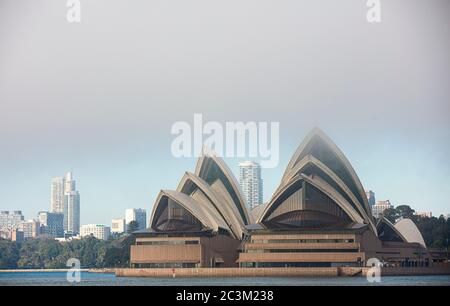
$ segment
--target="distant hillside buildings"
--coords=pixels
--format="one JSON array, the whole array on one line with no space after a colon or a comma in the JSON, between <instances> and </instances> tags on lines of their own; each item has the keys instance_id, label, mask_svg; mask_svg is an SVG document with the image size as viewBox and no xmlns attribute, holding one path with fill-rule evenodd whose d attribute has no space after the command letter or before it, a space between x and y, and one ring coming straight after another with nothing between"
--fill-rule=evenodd
<instances>
[{"instance_id":1,"label":"distant hillside buildings","mask_svg":"<svg viewBox=\"0 0 450 306\"><path fill-rule=\"evenodd\" d=\"M126 226L125 219L121 218L115 218L117 219L112 219L111 230L112 233L119 234L124 233L126 230Z\"/></svg>"},{"instance_id":2,"label":"distant hillside buildings","mask_svg":"<svg viewBox=\"0 0 450 306\"><path fill-rule=\"evenodd\" d=\"M24 216L22 215L22 211L19 210L11 212L7 211L1 211L0 214L0 228L7 229L12 229L16 227L19 224L24 221Z\"/></svg>"},{"instance_id":3,"label":"distant hillside buildings","mask_svg":"<svg viewBox=\"0 0 450 306\"><path fill-rule=\"evenodd\" d=\"M383 213L386 209L393 208L393 206L390 202L389 200L385 200L381 201L377 201L375 205L371 206L372 211L372 215L376 218L379 218Z\"/></svg>"},{"instance_id":4,"label":"distant hillside buildings","mask_svg":"<svg viewBox=\"0 0 450 306\"><path fill-rule=\"evenodd\" d=\"M138 223L138 231L145 230L147 227L147 219L146 210L141 208L130 208L125 210L125 218L116 218L112 219L111 224L111 233L118 234L127 233L130 222L134 221Z\"/></svg>"},{"instance_id":5,"label":"distant hillside buildings","mask_svg":"<svg viewBox=\"0 0 450 306\"><path fill-rule=\"evenodd\" d=\"M51 237L57 238L64 237L64 214L62 213L50 212L42 211L38 213L38 219L41 226L41 234Z\"/></svg>"},{"instance_id":6,"label":"distant hillside buildings","mask_svg":"<svg viewBox=\"0 0 450 306\"><path fill-rule=\"evenodd\" d=\"M26 221L21 223L17 226L17 230L21 232L23 232L23 238L26 239L31 238L35 238L39 236L41 231L39 221L31 219L31 220Z\"/></svg>"},{"instance_id":7,"label":"distant hillside buildings","mask_svg":"<svg viewBox=\"0 0 450 306\"><path fill-rule=\"evenodd\" d=\"M375 193L373 191L369 190L370 191L366 191L366 196L368 200L368 204L371 206L375 205L376 204Z\"/></svg>"},{"instance_id":8,"label":"distant hillside buildings","mask_svg":"<svg viewBox=\"0 0 450 306\"><path fill-rule=\"evenodd\" d=\"M376 201L375 194L372 190L367 190L369 191L365 191L369 206L371 210L373 217L378 218L382 215L385 210L389 208L393 208L393 206L390 202L389 200Z\"/></svg>"},{"instance_id":9,"label":"distant hillside buildings","mask_svg":"<svg viewBox=\"0 0 450 306\"><path fill-rule=\"evenodd\" d=\"M98 239L103 240L108 240L110 236L110 227L107 226L103 224L88 224L86 225L82 225L80 229L80 235L81 237L92 236Z\"/></svg>"},{"instance_id":10,"label":"distant hillside buildings","mask_svg":"<svg viewBox=\"0 0 450 306\"><path fill-rule=\"evenodd\" d=\"M9 239L15 241L20 241L30 238L36 238L41 235L63 241L89 236L93 236L99 239L108 240L112 233L117 234L127 233L127 224L133 221L137 222L139 226L137 230L143 230L147 228L146 210L141 208L136 208L126 209L125 214L125 218L112 219L111 227L103 224L92 224L80 225L80 195L76 188L76 181L74 180L72 172L68 172L64 177L55 177L51 179L51 196L50 211L39 211L36 219L31 219L26 221L24 216L20 210L11 212L5 210L0 212L0 238Z\"/></svg>"},{"instance_id":11,"label":"distant hillside buildings","mask_svg":"<svg viewBox=\"0 0 450 306\"><path fill-rule=\"evenodd\" d=\"M147 228L146 215L146 210L141 208L135 208L131 209L126 209L125 215L125 219L126 225L127 226L131 223L129 222L136 221L138 224L138 230L143 230Z\"/></svg>"},{"instance_id":12,"label":"distant hillside buildings","mask_svg":"<svg viewBox=\"0 0 450 306\"><path fill-rule=\"evenodd\" d=\"M420 212L416 212L415 214L420 217L425 218L425 217L430 218L432 217L432 212L430 211L424 211Z\"/></svg>"}]
</instances>

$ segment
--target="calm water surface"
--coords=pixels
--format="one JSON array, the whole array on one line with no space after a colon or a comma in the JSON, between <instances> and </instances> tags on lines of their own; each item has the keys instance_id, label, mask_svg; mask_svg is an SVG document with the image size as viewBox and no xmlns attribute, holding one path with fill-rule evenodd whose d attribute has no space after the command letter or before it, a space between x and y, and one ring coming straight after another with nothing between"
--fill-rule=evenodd
<instances>
[{"instance_id":1,"label":"calm water surface","mask_svg":"<svg viewBox=\"0 0 450 306\"><path fill-rule=\"evenodd\" d=\"M204 286L212 285L223 286L231 286L235 285L244 286L264 286L277 285L281 286L298 285L309 285L313 286L322 285L408 285L423 286L427 285L442 286L450 286L450 276L411 276L381 277L381 283L370 283L363 277L323 277L319 278L311 277L306 278L284 277L218 278L150 278L128 277L117 277L113 274L109 274L81 272L81 282L75 285L100 286ZM60 286L74 286L66 280L66 272L15 272L13 273L0 273L0 286L43 286L47 285Z\"/></svg>"}]
</instances>

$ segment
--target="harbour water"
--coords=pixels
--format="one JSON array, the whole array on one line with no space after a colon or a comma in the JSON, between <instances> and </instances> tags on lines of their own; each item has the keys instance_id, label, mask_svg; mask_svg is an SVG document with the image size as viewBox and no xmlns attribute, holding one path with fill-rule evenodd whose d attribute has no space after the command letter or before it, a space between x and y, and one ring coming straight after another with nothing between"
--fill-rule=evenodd
<instances>
[{"instance_id":1,"label":"harbour water","mask_svg":"<svg viewBox=\"0 0 450 306\"><path fill-rule=\"evenodd\" d=\"M321 285L325 286L344 285L364 285L377 286L381 285L414 286L450 286L450 275L420 276L391 276L381 277L380 283L369 283L365 277L307 277L303 278L289 277L263 277L219 278L151 278L129 277L117 277L113 274L81 272L80 277L80 283L69 283L66 278L67 272L7 272L5 273L0 273L0 286L298 286L316 286Z\"/></svg>"}]
</instances>

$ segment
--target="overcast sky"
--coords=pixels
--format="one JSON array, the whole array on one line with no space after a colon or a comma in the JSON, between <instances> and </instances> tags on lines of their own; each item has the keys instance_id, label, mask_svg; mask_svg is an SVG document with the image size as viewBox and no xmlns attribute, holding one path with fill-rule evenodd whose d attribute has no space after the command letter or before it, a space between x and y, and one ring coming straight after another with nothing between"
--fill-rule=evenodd
<instances>
[{"instance_id":1,"label":"overcast sky","mask_svg":"<svg viewBox=\"0 0 450 306\"><path fill-rule=\"evenodd\" d=\"M169 131L173 123L180 120L192 122L194 112L202 113L205 121L280 121L280 165L276 168L263 170L265 200L269 199L279 182L290 157L307 132L315 126L321 127L345 153L357 172L365 188L373 190L378 199L390 199L394 205L407 204L420 211L431 210L435 215L450 213L450 19L450 0L382 0L382 23L372 24L366 21L366 0L330 1L270 0L178 0L141 1L82 0L81 23L68 23L66 2L59 0L0 0L0 210L23 210L27 218L35 218L38 211L50 209L50 179L72 169L81 195L81 223L110 223L111 218L123 216L127 207L145 207L149 213L159 190L175 188L184 171L194 171L195 159L177 159L171 155L170 144L174 137ZM225 159L236 175L238 159Z\"/></svg>"}]
</instances>

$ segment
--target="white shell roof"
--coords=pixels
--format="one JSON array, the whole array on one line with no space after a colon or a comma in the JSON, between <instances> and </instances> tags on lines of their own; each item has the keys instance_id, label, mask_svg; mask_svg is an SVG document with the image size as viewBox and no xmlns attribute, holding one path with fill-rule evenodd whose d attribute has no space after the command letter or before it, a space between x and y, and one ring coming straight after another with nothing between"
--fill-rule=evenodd
<instances>
[{"instance_id":1,"label":"white shell roof","mask_svg":"<svg viewBox=\"0 0 450 306\"><path fill-rule=\"evenodd\" d=\"M417 227L411 219L410 219L405 218L400 220L394 225L396 229L400 232L407 241L407 242L414 243L418 243L422 245L422 246L426 248L426 245L422 235Z\"/></svg>"}]
</instances>

